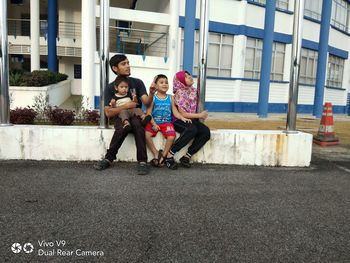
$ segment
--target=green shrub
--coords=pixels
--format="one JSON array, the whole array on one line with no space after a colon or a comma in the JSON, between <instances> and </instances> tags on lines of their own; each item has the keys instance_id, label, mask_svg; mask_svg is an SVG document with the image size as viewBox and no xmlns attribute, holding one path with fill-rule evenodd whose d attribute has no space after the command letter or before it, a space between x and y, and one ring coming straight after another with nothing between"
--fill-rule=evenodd
<instances>
[{"instance_id":1,"label":"green shrub","mask_svg":"<svg viewBox=\"0 0 350 263\"><path fill-rule=\"evenodd\" d=\"M68 77L68 75L61 73L56 73L56 83L62 81L66 80Z\"/></svg>"},{"instance_id":2,"label":"green shrub","mask_svg":"<svg viewBox=\"0 0 350 263\"><path fill-rule=\"evenodd\" d=\"M65 80L69 77L66 74L58 73L46 70L36 70L30 73L24 73L22 77L22 82L21 80L20 86L27 86L36 87L45 86L56 83L63 80Z\"/></svg>"},{"instance_id":3,"label":"green shrub","mask_svg":"<svg viewBox=\"0 0 350 263\"><path fill-rule=\"evenodd\" d=\"M23 71L18 69L12 69L14 70L10 70L9 75L9 80L10 86L20 86L20 85L22 81Z\"/></svg>"},{"instance_id":4,"label":"green shrub","mask_svg":"<svg viewBox=\"0 0 350 263\"><path fill-rule=\"evenodd\" d=\"M36 87L45 86L50 84L50 73L47 72L49 71L34 71L30 73L24 73L22 81L21 86L31 86Z\"/></svg>"}]
</instances>

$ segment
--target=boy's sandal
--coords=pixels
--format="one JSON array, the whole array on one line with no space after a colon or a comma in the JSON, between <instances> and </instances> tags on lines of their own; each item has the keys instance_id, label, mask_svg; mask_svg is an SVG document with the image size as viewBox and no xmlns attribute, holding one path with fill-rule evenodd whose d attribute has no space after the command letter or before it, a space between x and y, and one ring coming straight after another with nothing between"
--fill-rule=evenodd
<instances>
[{"instance_id":1,"label":"boy's sandal","mask_svg":"<svg viewBox=\"0 0 350 263\"><path fill-rule=\"evenodd\" d=\"M155 167L159 167L159 163L158 159L154 158L150 161L150 164Z\"/></svg>"},{"instance_id":2,"label":"boy's sandal","mask_svg":"<svg viewBox=\"0 0 350 263\"><path fill-rule=\"evenodd\" d=\"M165 158L163 156L163 151L161 148L158 152L158 160L157 158L158 162L158 166L161 167L164 165L164 160Z\"/></svg>"}]
</instances>

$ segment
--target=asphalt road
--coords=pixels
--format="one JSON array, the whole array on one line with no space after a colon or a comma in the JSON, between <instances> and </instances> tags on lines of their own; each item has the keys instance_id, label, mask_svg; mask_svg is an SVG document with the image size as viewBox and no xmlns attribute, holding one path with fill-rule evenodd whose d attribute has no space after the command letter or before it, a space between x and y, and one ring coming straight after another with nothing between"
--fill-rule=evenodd
<instances>
[{"instance_id":1,"label":"asphalt road","mask_svg":"<svg viewBox=\"0 0 350 263\"><path fill-rule=\"evenodd\" d=\"M106 171L98 172L92 169L92 163L17 161L0 161L0 256L2 262L192 262L350 262L350 163L346 161L340 163L320 159L316 155L310 168L294 168L197 165L190 169L183 168L176 171L165 169L153 169L149 176L137 176L135 170L137 164L119 163Z\"/></svg>"}]
</instances>

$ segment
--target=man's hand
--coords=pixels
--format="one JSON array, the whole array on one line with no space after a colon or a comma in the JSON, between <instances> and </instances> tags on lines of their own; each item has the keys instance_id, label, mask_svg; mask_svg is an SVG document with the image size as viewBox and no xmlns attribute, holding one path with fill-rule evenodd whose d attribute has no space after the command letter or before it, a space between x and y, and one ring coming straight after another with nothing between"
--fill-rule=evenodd
<instances>
[{"instance_id":1,"label":"man's hand","mask_svg":"<svg viewBox=\"0 0 350 263\"><path fill-rule=\"evenodd\" d=\"M113 98L110 102L110 106L113 108L117 107L116 106L116 100L114 99Z\"/></svg>"},{"instance_id":2,"label":"man's hand","mask_svg":"<svg viewBox=\"0 0 350 263\"><path fill-rule=\"evenodd\" d=\"M156 85L154 81L153 81L150 87L150 94L154 95L156 91Z\"/></svg>"}]
</instances>

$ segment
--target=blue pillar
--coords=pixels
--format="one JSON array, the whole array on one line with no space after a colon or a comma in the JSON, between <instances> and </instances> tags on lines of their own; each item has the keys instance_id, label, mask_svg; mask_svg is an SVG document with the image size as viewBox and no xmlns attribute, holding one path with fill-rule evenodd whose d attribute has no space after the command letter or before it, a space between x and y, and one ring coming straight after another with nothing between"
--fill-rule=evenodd
<instances>
[{"instance_id":1,"label":"blue pillar","mask_svg":"<svg viewBox=\"0 0 350 263\"><path fill-rule=\"evenodd\" d=\"M183 69L186 70L192 74L193 72L193 61L194 57L195 39L195 30L196 16L195 18L196 12L196 0L186 0L185 13L184 34L184 40L183 61Z\"/></svg>"},{"instance_id":2,"label":"blue pillar","mask_svg":"<svg viewBox=\"0 0 350 263\"><path fill-rule=\"evenodd\" d=\"M260 118L266 118L268 114L268 102L269 96L270 76L272 60L272 53L274 30L275 14L276 0L271 0L267 1L266 0L264 31L263 47L262 54L261 69L259 87L258 113Z\"/></svg>"},{"instance_id":3,"label":"blue pillar","mask_svg":"<svg viewBox=\"0 0 350 263\"><path fill-rule=\"evenodd\" d=\"M48 70L52 71L57 72L57 48L56 44L57 32L58 25L57 24L57 0L48 0L48 52Z\"/></svg>"},{"instance_id":4,"label":"blue pillar","mask_svg":"<svg viewBox=\"0 0 350 263\"><path fill-rule=\"evenodd\" d=\"M317 118L319 118L322 116L323 108L324 90L326 75L327 62L328 46L330 25L332 4L332 0L324 0L322 6L321 25L319 38L318 57L316 79L316 83L314 101L313 115Z\"/></svg>"}]
</instances>

